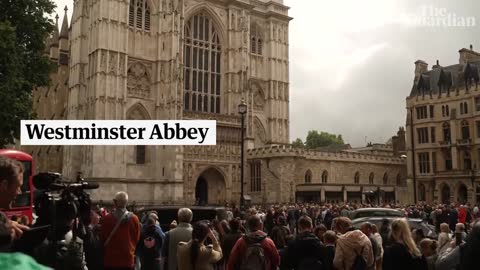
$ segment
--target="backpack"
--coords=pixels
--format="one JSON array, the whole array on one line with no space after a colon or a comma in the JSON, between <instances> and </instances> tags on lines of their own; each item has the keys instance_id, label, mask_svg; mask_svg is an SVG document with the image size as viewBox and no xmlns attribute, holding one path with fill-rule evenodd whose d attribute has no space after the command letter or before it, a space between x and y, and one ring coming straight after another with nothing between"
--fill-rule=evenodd
<instances>
[{"instance_id":1,"label":"backpack","mask_svg":"<svg viewBox=\"0 0 480 270\"><path fill-rule=\"evenodd\" d=\"M155 247L156 243L156 240L152 237L146 237L143 241L144 246L146 249L150 249Z\"/></svg>"},{"instance_id":2,"label":"backpack","mask_svg":"<svg viewBox=\"0 0 480 270\"><path fill-rule=\"evenodd\" d=\"M356 254L352 268L352 270L365 270L368 268L365 260L362 255L363 253L364 248L363 246L361 252Z\"/></svg>"},{"instance_id":3,"label":"backpack","mask_svg":"<svg viewBox=\"0 0 480 270\"><path fill-rule=\"evenodd\" d=\"M240 266L240 270L264 270L266 265L266 261L264 251L262 244L266 237L263 237L259 239L253 239L247 236L243 237L247 245L247 249L245 253L244 259L242 261Z\"/></svg>"}]
</instances>

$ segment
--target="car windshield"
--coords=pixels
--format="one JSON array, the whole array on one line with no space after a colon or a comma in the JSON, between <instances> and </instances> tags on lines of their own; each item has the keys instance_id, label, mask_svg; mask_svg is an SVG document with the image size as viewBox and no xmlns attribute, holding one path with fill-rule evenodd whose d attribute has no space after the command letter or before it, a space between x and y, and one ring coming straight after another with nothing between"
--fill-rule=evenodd
<instances>
[{"instance_id":1,"label":"car windshield","mask_svg":"<svg viewBox=\"0 0 480 270\"><path fill-rule=\"evenodd\" d=\"M30 206L31 202L30 189L30 185L29 181L31 172L31 161L21 161L24 167L23 180L23 182L21 188L22 193L18 195L12 205L12 207L25 207Z\"/></svg>"}]
</instances>

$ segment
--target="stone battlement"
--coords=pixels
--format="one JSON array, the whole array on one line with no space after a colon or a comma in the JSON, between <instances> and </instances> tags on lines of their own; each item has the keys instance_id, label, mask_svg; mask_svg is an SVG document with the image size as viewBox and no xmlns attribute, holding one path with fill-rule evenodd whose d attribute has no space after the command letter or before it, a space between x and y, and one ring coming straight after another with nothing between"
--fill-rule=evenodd
<instances>
[{"instance_id":1,"label":"stone battlement","mask_svg":"<svg viewBox=\"0 0 480 270\"><path fill-rule=\"evenodd\" d=\"M282 157L300 157L308 159L325 160L352 162L383 163L392 163L400 165L404 165L407 160L398 157L370 154L351 152L329 152L305 149L296 147L292 145L276 145L259 148L256 148L247 150L247 157L250 158Z\"/></svg>"}]
</instances>

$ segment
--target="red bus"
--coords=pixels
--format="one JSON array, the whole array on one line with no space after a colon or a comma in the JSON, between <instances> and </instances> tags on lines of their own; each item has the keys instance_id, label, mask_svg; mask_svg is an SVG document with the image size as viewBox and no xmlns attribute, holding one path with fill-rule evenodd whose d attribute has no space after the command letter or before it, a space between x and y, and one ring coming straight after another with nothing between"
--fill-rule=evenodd
<instances>
[{"instance_id":1,"label":"red bus","mask_svg":"<svg viewBox=\"0 0 480 270\"><path fill-rule=\"evenodd\" d=\"M33 160L31 155L21 151L9 149L0 149L0 156L4 156L18 161L22 163L24 167L23 179L23 183L21 188L22 194L17 195L16 200L12 204L11 209L7 210L3 210L7 215L10 219L13 216L17 216L19 219L23 215L27 216L29 220L29 224L31 224L33 220L33 165Z\"/></svg>"}]
</instances>

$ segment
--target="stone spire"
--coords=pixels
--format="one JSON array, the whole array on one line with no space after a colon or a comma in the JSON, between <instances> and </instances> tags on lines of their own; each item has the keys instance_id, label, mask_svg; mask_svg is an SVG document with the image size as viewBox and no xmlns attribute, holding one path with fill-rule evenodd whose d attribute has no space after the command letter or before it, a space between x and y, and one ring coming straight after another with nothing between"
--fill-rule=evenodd
<instances>
[{"instance_id":1,"label":"stone spire","mask_svg":"<svg viewBox=\"0 0 480 270\"><path fill-rule=\"evenodd\" d=\"M58 20L59 18L58 13L55 18L56 19L55 26L52 39L51 46L58 45L59 34L58 25Z\"/></svg>"},{"instance_id":2,"label":"stone spire","mask_svg":"<svg viewBox=\"0 0 480 270\"><path fill-rule=\"evenodd\" d=\"M68 22L67 13L68 9L66 5L64 9L65 11L65 12L64 16L60 33L59 38L68 38Z\"/></svg>"}]
</instances>

